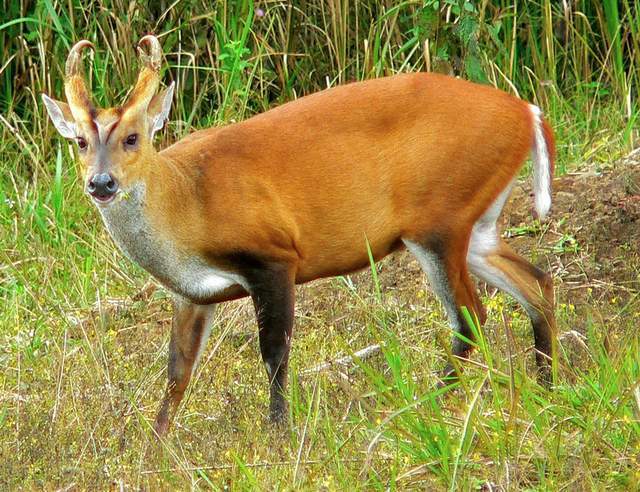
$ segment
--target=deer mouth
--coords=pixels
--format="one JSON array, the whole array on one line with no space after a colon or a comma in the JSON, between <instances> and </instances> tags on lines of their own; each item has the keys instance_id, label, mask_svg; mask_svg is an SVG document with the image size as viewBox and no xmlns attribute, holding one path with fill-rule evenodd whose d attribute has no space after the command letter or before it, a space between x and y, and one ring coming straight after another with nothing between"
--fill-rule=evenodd
<instances>
[{"instance_id":1,"label":"deer mouth","mask_svg":"<svg viewBox=\"0 0 640 492\"><path fill-rule=\"evenodd\" d=\"M117 194L118 193L115 193L111 194L90 194L91 197L95 203L101 205L105 205L111 203L115 198Z\"/></svg>"}]
</instances>

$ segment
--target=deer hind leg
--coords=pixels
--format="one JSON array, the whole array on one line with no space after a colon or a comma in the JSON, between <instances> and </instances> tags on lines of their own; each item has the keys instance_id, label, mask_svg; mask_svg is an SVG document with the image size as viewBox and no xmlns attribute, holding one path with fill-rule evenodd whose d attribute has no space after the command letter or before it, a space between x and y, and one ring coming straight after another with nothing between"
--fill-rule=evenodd
<instances>
[{"instance_id":1,"label":"deer hind leg","mask_svg":"<svg viewBox=\"0 0 640 492\"><path fill-rule=\"evenodd\" d=\"M443 304L452 327L454 331L470 341L474 341L474 336L461 309L466 308L473 319L482 325L486 318L485 312L477 294L475 287L469 277L465 260L466 248L466 241L448 243L442 240L443 236L437 236L424 241L403 240L409 251L416 257L427 277L433 291ZM472 345L458 336L453 336L452 351L455 356L466 359L472 349ZM453 366L448 363L443 375L448 378L455 375ZM463 249L458 244L465 244Z\"/></svg>"},{"instance_id":2,"label":"deer hind leg","mask_svg":"<svg viewBox=\"0 0 640 492\"><path fill-rule=\"evenodd\" d=\"M553 282L550 275L540 270L518 255L499 237L496 222L504 203L499 199L475 225L472 232L467 258L468 264L472 273L489 284L500 289L514 297L525 309L531 319L536 351L536 360L539 371L539 381L547 385L551 380L551 363L554 351L555 327Z\"/></svg>"},{"instance_id":3,"label":"deer hind leg","mask_svg":"<svg viewBox=\"0 0 640 492\"><path fill-rule=\"evenodd\" d=\"M165 435L192 376L194 372L210 333L215 305L196 305L177 297L174 302L174 311L169 349L168 372L168 384L163 401L155 422L155 429L159 436Z\"/></svg>"}]
</instances>

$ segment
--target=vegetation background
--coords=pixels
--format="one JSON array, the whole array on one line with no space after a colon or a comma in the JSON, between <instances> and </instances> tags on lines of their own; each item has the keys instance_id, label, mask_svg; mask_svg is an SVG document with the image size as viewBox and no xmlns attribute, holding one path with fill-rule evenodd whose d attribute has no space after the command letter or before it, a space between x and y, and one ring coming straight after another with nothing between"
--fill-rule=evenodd
<instances>
[{"instance_id":1,"label":"vegetation background","mask_svg":"<svg viewBox=\"0 0 640 492\"><path fill-rule=\"evenodd\" d=\"M639 254L640 220L633 205L640 191L634 149L638 146L640 10L635 0L481 0L444 0L156 1L0 0L0 488L230 489L432 489L638 490L640 481ZM169 439L157 445L149 427L163 389L170 311L168 295L117 251L83 194L70 144L58 137L40 102L40 92L63 98L63 67L69 47L83 37L93 41L98 51L85 63L96 104L113 106L125 98L137 75L136 41L148 31L159 35L164 48L163 81L178 83L171 122L157 144L163 146L197 128L232 123L291 99L337 84L409 71L440 71L496 86L542 106L558 139L558 201L552 222L538 225L528 215L526 189L521 190L505 229L540 266L556 274L561 349L558 382L551 392L534 383L527 317L507 297L481 286L490 317L475 358L458 387L444 394L435 388L434 374L446 357L447 324L439 305L424 287L417 265L402 254L359 274L299 287L290 399L292 423L287 433L277 433L264 424L267 395L250 305L243 301L221 305L210 345ZM368 346L369 358L319 367Z\"/></svg>"}]
</instances>

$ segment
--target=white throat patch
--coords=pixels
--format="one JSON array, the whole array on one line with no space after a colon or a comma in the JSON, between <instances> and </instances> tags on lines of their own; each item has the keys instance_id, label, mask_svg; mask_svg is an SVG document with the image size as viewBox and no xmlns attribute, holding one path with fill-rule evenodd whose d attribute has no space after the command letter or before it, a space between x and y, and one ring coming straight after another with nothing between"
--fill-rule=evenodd
<instances>
[{"instance_id":1,"label":"white throat patch","mask_svg":"<svg viewBox=\"0 0 640 492\"><path fill-rule=\"evenodd\" d=\"M132 185L128 193L122 193L108 206L98 207L108 231L123 253L153 276L168 289L190 300L208 300L218 293L234 285L240 285L246 288L246 284L243 278L236 274L220 270L210 266L200 257L182 252L172 243L171 238L156 231L148 221L145 214L145 202L146 190L143 182Z\"/></svg>"}]
</instances>

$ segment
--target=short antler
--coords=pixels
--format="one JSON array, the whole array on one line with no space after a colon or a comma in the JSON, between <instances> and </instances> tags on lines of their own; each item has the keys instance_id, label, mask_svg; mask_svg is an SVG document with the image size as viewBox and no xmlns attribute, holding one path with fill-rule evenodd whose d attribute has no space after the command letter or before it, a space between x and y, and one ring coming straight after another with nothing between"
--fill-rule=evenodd
<instances>
[{"instance_id":1,"label":"short antler","mask_svg":"<svg viewBox=\"0 0 640 492\"><path fill-rule=\"evenodd\" d=\"M161 46L157 38L152 35L145 35L138 43L137 50L145 66L151 70L157 72L160 67L162 51ZM145 43L149 46L150 53L147 55L142 48Z\"/></svg>"},{"instance_id":2,"label":"short antler","mask_svg":"<svg viewBox=\"0 0 640 492\"><path fill-rule=\"evenodd\" d=\"M72 114L76 120L86 119L93 109L93 105L89 96L81 70L82 63L81 62L82 51L86 48L94 49L93 44L87 40L81 40L72 47L67 58L65 66L65 92Z\"/></svg>"},{"instance_id":3,"label":"short antler","mask_svg":"<svg viewBox=\"0 0 640 492\"><path fill-rule=\"evenodd\" d=\"M66 77L79 76L81 61L81 53L84 48L89 48L93 51L95 49L92 43L86 39L78 42L72 47L67 58L65 69Z\"/></svg>"},{"instance_id":4,"label":"short antler","mask_svg":"<svg viewBox=\"0 0 640 492\"><path fill-rule=\"evenodd\" d=\"M161 46L157 38L152 35L145 35L138 43L137 49L143 65L138 78L137 82L125 107L129 110L133 108L141 110L146 110L152 98L155 94L159 86L159 71L161 63L162 51ZM150 52L147 54L143 48L146 44Z\"/></svg>"}]
</instances>

